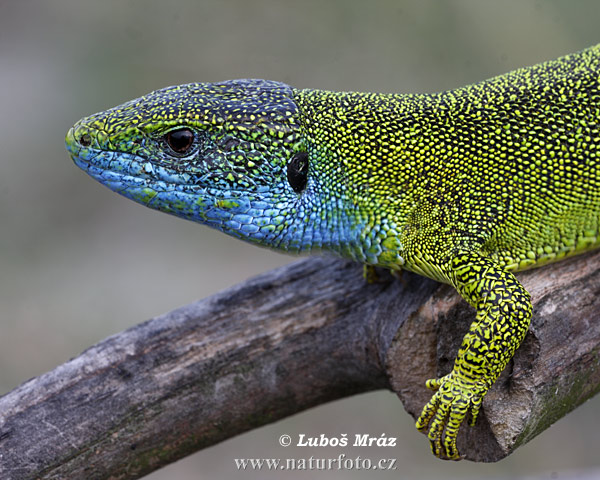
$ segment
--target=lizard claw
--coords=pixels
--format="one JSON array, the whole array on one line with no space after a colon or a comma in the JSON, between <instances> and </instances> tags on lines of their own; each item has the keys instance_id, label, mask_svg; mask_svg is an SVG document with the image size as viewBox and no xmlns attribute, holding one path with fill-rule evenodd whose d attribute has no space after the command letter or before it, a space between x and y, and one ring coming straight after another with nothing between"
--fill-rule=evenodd
<instances>
[{"instance_id":1,"label":"lizard claw","mask_svg":"<svg viewBox=\"0 0 600 480\"><path fill-rule=\"evenodd\" d=\"M470 411L471 415L470 426L475 424L487 387L473 384L453 372L441 378L427 380L426 387L436 392L425 406L416 423L416 428L420 431L427 434L433 454L439 458L451 460L459 460L463 458L458 451L456 443L460 426Z\"/></svg>"}]
</instances>

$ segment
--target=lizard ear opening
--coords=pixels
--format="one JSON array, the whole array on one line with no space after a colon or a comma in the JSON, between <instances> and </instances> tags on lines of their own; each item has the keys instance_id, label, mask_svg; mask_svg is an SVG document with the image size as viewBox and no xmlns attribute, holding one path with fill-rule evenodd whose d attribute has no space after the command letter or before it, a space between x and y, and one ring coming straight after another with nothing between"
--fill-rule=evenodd
<instances>
[{"instance_id":1,"label":"lizard ear opening","mask_svg":"<svg viewBox=\"0 0 600 480\"><path fill-rule=\"evenodd\" d=\"M308 175L308 154L305 152L298 152L293 155L287 167L287 178L290 185L296 193L300 193L305 189Z\"/></svg>"}]
</instances>

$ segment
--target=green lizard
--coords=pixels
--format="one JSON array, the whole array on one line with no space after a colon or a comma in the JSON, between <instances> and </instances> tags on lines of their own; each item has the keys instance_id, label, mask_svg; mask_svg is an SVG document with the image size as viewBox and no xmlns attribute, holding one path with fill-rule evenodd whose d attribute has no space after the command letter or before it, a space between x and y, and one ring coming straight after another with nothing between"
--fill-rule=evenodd
<instances>
[{"instance_id":1,"label":"green lizard","mask_svg":"<svg viewBox=\"0 0 600 480\"><path fill-rule=\"evenodd\" d=\"M511 272L551 262L599 246L600 203L600 44L581 52L452 91L435 94L411 95L348 93L296 89L282 83L262 80L243 80L169 87L81 120L67 133L66 146L76 164L107 187L144 205L217 228L233 236L261 245L291 252L328 250L370 265L410 270L453 285L467 302L476 308L476 317L462 343L452 371L444 377L425 382L435 392L415 425L427 433L435 456L459 460L456 442L459 427L469 414L474 425L484 397L523 340L531 320L531 297Z\"/></svg>"}]
</instances>

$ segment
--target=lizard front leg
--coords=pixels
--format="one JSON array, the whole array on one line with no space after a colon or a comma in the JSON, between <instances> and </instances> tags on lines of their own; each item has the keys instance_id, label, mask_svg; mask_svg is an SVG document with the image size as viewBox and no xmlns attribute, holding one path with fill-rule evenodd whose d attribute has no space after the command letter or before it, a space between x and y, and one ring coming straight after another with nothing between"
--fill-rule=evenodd
<instances>
[{"instance_id":1,"label":"lizard front leg","mask_svg":"<svg viewBox=\"0 0 600 480\"><path fill-rule=\"evenodd\" d=\"M425 407L416 423L417 429L427 433L434 455L441 458L457 460L461 458L455 444L460 426L470 411L471 415L470 425L474 425L485 394L501 373L522 341L529 328L532 307L529 294L513 275L494 264L491 260L476 253L467 252L456 256L451 263L451 276L453 284L461 295L477 310L476 318L464 338L451 372L442 378L428 380L425 385L436 392Z\"/></svg>"}]
</instances>

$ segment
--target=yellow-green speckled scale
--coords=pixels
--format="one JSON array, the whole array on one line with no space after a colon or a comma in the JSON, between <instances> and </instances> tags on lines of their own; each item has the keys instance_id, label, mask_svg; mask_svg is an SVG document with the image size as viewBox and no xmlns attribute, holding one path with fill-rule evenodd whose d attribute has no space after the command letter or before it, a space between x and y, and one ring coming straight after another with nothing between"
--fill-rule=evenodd
<instances>
[{"instance_id":1,"label":"yellow-green speckled scale","mask_svg":"<svg viewBox=\"0 0 600 480\"><path fill-rule=\"evenodd\" d=\"M339 169L327 175L345 184L347 194L369 220L365 227L365 236L384 218L403 227L399 233L404 267L448 282L448 272L443 269L457 249L475 247L501 267L511 270L521 270L591 248L598 244L598 218L600 210L600 87L600 47L596 47L555 61L523 69L468 87L432 95L376 95L299 91L295 96L306 119L306 130L314 140L315 156L333 159L328 165ZM378 259L381 263L392 268L399 263L395 254Z\"/></svg>"},{"instance_id":2,"label":"yellow-green speckled scale","mask_svg":"<svg viewBox=\"0 0 600 480\"><path fill-rule=\"evenodd\" d=\"M600 44L573 55L520 70L456 90L435 94L412 95L345 93L296 89L276 81L246 80L169 87L81 120L67 133L67 147L77 165L110 188L142 204L211 226L249 242L291 252L330 250L368 264L414 271L453 285L477 313L459 351L451 374L426 382L435 392L416 424L428 434L434 454L442 458L460 459L455 443L459 427L470 412L473 424L485 395L525 337L531 318L531 297L512 273L599 246L600 192Z\"/></svg>"}]
</instances>

